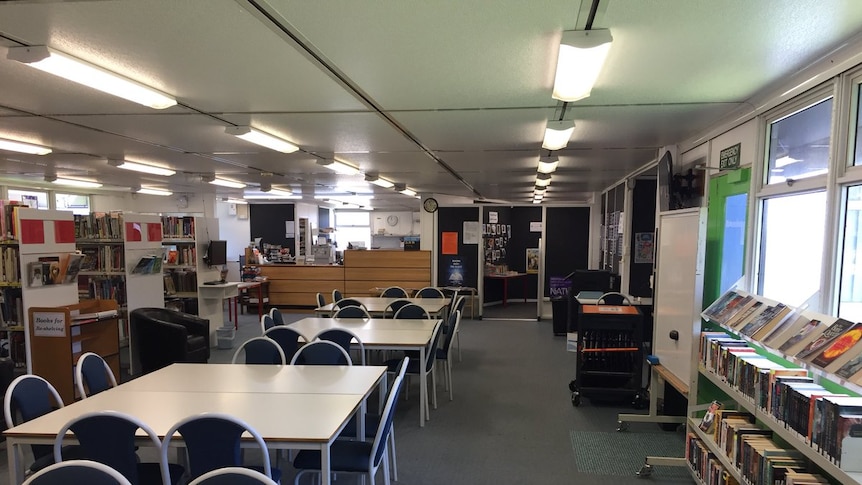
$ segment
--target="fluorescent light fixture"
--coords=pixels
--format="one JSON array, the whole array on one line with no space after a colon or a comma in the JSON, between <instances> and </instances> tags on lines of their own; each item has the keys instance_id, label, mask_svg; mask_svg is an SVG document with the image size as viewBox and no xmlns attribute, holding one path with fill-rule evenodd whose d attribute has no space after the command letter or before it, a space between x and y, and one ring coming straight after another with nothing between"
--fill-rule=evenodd
<instances>
[{"instance_id":1,"label":"fluorescent light fixture","mask_svg":"<svg viewBox=\"0 0 862 485\"><path fill-rule=\"evenodd\" d=\"M536 199L534 198L532 202L535 204L540 204L542 201L542 199Z\"/></svg>"},{"instance_id":2,"label":"fluorescent light fixture","mask_svg":"<svg viewBox=\"0 0 862 485\"><path fill-rule=\"evenodd\" d=\"M299 147L283 139L259 130L249 126L226 127L225 132L247 141L284 153L292 153L298 151Z\"/></svg>"},{"instance_id":3,"label":"fluorescent light fixture","mask_svg":"<svg viewBox=\"0 0 862 485\"><path fill-rule=\"evenodd\" d=\"M175 175L176 171L151 165L123 160L109 160L109 164L118 168L156 175L169 176Z\"/></svg>"},{"instance_id":4,"label":"fluorescent light fixture","mask_svg":"<svg viewBox=\"0 0 862 485\"><path fill-rule=\"evenodd\" d=\"M52 149L47 147L13 140L5 139L0 139L0 150L5 150L37 155L43 155L51 153Z\"/></svg>"},{"instance_id":5,"label":"fluorescent light fixture","mask_svg":"<svg viewBox=\"0 0 862 485\"><path fill-rule=\"evenodd\" d=\"M549 187L545 186L536 185L534 188L534 193L544 193L547 189Z\"/></svg>"},{"instance_id":6,"label":"fluorescent light fixture","mask_svg":"<svg viewBox=\"0 0 862 485\"><path fill-rule=\"evenodd\" d=\"M248 204L247 200L236 198L226 198L228 199L224 200L225 202L237 204Z\"/></svg>"},{"instance_id":7,"label":"fluorescent light fixture","mask_svg":"<svg viewBox=\"0 0 862 485\"><path fill-rule=\"evenodd\" d=\"M400 194L406 195L410 197L414 197L418 194L412 189L408 188L404 188L403 190L399 190Z\"/></svg>"},{"instance_id":8,"label":"fluorescent light fixture","mask_svg":"<svg viewBox=\"0 0 862 485\"><path fill-rule=\"evenodd\" d=\"M566 147L573 133L575 125L573 121L548 121L545 132L542 148L549 150L558 150Z\"/></svg>"},{"instance_id":9,"label":"fluorescent light fixture","mask_svg":"<svg viewBox=\"0 0 862 485\"><path fill-rule=\"evenodd\" d=\"M356 204L345 202L343 202L341 208L348 209L359 209L363 206Z\"/></svg>"},{"instance_id":10,"label":"fluorescent light fixture","mask_svg":"<svg viewBox=\"0 0 862 485\"><path fill-rule=\"evenodd\" d=\"M336 172L341 174L350 175L356 175L360 173L359 168L341 161L333 159L318 159L317 164Z\"/></svg>"},{"instance_id":11,"label":"fluorescent light fixture","mask_svg":"<svg viewBox=\"0 0 862 485\"><path fill-rule=\"evenodd\" d=\"M94 182L74 179L60 178L54 178L49 182L59 185L71 186L75 187L88 188L96 188L103 187L101 183Z\"/></svg>"},{"instance_id":12,"label":"fluorescent light fixture","mask_svg":"<svg viewBox=\"0 0 862 485\"><path fill-rule=\"evenodd\" d=\"M95 65L45 46L10 47L6 58L24 63L30 66L98 90L156 109L164 109L177 104L176 99L170 95L128 78L119 75Z\"/></svg>"},{"instance_id":13,"label":"fluorescent light fixture","mask_svg":"<svg viewBox=\"0 0 862 485\"><path fill-rule=\"evenodd\" d=\"M249 199L285 199L290 198L295 199L302 198L298 196L295 196L289 191L275 189L271 189L271 190L263 192L244 192L244 198Z\"/></svg>"},{"instance_id":14,"label":"fluorescent light fixture","mask_svg":"<svg viewBox=\"0 0 862 485\"><path fill-rule=\"evenodd\" d=\"M135 193L142 194L161 196L169 196L173 194L171 191L149 188L145 188L143 187L135 191L137 192Z\"/></svg>"},{"instance_id":15,"label":"fluorescent light fixture","mask_svg":"<svg viewBox=\"0 0 862 485\"><path fill-rule=\"evenodd\" d=\"M556 170L559 160L557 156L551 156L549 157L541 157L538 164L537 171L540 173L552 173Z\"/></svg>"},{"instance_id":16,"label":"fluorescent light fixture","mask_svg":"<svg viewBox=\"0 0 862 485\"><path fill-rule=\"evenodd\" d=\"M236 181L226 179L216 178L211 179L213 180L208 180L208 183L215 185L232 188L245 188L246 184Z\"/></svg>"},{"instance_id":17,"label":"fluorescent light fixture","mask_svg":"<svg viewBox=\"0 0 862 485\"><path fill-rule=\"evenodd\" d=\"M589 96L607 57L613 39L609 30L571 31L564 31L562 35L557 64L552 98L567 102L573 102Z\"/></svg>"},{"instance_id":18,"label":"fluorescent light fixture","mask_svg":"<svg viewBox=\"0 0 862 485\"><path fill-rule=\"evenodd\" d=\"M535 185L538 186L547 187L551 182L551 175L549 174L545 174L539 173L536 177Z\"/></svg>"},{"instance_id":19,"label":"fluorescent light fixture","mask_svg":"<svg viewBox=\"0 0 862 485\"><path fill-rule=\"evenodd\" d=\"M801 160L793 158L789 156L784 156L779 158L775 162L775 168L782 168L792 164L800 162Z\"/></svg>"},{"instance_id":20,"label":"fluorescent light fixture","mask_svg":"<svg viewBox=\"0 0 862 485\"><path fill-rule=\"evenodd\" d=\"M375 174L366 174L365 179L366 181L383 188L392 188L395 184L388 180L381 178Z\"/></svg>"}]
</instances>

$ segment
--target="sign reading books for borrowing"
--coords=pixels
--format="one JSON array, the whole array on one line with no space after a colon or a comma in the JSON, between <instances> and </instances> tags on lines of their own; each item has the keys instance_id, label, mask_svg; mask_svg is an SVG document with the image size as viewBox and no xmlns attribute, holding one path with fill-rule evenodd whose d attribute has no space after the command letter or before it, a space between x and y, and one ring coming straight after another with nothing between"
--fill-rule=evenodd
<instances>
[{"instance_id":1,"label":"sign reading books for borrowing","mask_svg":"<svg viewBox=\"0 0 862 485\"><path fill-rule=\"evenodd\" d=\"M66 328L65 313L61 312L33 312L33 321L34 336L47 337L66 337Z\"/></svg>"}]
</instances>

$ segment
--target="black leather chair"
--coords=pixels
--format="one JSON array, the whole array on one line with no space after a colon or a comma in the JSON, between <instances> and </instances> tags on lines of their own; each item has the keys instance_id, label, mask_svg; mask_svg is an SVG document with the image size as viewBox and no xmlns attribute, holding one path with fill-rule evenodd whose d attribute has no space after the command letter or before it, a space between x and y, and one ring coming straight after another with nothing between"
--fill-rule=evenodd
<instances>
[{"instance_id":1,"label":"black leather chair","mask_svg":"<svg viewBox=\"0 0 862 485\"><path fill-rule=\"evenodd\" d=\"M130 313L131 337L135 352L141 365L141 371L145 374L177 362L206 363L210 355L210 340L209 321L194 315L163 308L137 308Z\"/></svg>"}]
</instances>

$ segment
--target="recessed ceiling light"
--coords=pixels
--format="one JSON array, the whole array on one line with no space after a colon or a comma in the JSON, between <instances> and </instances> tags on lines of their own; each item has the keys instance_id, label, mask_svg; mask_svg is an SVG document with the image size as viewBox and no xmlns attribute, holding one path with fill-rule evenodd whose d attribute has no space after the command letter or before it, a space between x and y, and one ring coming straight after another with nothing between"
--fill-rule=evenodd
<instances>
[{"instance_id":1,"label":"recessed ceiling light","mask_svg":"<svg viewBox=\"0 0 862 485\"><path fill-rule=\"evenodd\" d=\"M136 191L136 193L143 194L161 196L169 196L173 194L173 192L159 189L149 188L142 187Z\"/></svg>"},{"instance_id":2,"label":"recessed ceiling light","mask_svg":"<svg viewBox=\"0 0 862 485\"><path fill-rule=\"evenodd\" d=\"M109 164L118 168L157 175L168 176L175 175L176 171L169 169L141 163L124 160L109 160Z\"/></svg>"},{"instance_id":3,"label":"recessed ceiling light","mask_svg":"<svg viewBox=\"0 0 862 485\"><path fill-rule=\"evenodd\" d=\"M103 186L103 184L95 182L74 179L62 178L54 178L49 182L59 185L71 186L85 188L98 188Z\"/></svg>"},{"instance_id":4,"label":"recessed ceiling light","mask_svg":"<svg viewBox=\"0 0 862 485\"><path fill-rule=\"evenodd\" d=\"M354 166L338 160L332 159L319 159L316 164L326 167L326 168L341 174L348 175L356 175L360 173L360 169Z\"/></svg>"},{"instance_id":5,"label":"recessed ceiling light","mask_svg":"<svg viewBox=\"0 0 862 485\"><path fill-rule=\"evenodd\" d=\"M213 180L208 180L208 183L215 185L222 186L230 188L242 188L246 187L246 184L236 181L226 179L216 178L211 179Z\"/></svg>"},{"instance_id":6,"label":"recessed ceiling light","mask_svg":"<svg viewBox=\"0 0 862 485\"><path fill-rule=\"evenodd\" d=\"M5 150L38 155L43 155L51 153L52 149L48 147L23 142L14 140L4 139L0 139L0 150Z\"/></svg>"},{"instance_id":7,"label":"recessed ceiling light","mask_svg":"<svg viewBox=\"0 0 862 485\"><path fill-rule=\"evenodd\" d=\"M292 153L298 151L299 147L281 138L259 130L250 126L237 126L226 128L225 132L247 141L284 153Z\"/></svg>"},{"instance_id":8,"label":"recessed ceiling light","mask_svg":"<svg viewBox=\"0 0 862 485\"><path fill-rule=\"evenodd\" d=\"M548 121L546 127L542 148L549 150L558 150L566 147L573 133L575 125L574 121Z\"/></svg>"}]
</instances>

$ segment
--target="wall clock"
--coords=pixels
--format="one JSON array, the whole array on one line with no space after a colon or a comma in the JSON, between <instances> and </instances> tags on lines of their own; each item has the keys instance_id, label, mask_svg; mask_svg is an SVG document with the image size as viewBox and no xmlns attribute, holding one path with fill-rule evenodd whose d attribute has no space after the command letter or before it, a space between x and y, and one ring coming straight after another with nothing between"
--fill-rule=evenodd
<instances>
[{"instance_id":1,"label":"wall clock","mask_svg":"<svg viewBox=\"0 0 862 485\"><path fill-rule=\"evenodd\" d=\"M426 212L432 213L437 211L438 207L438 202L434 197L428 198L423 202L423 207Z\"/></svg>"},{"instance_id":2,"label":"wall clock","mask_svg":"<svg viewBox=\"0 0 862 485\"><path fill-rule=\"evenodd\" d=\"M389 215L386 220L387 224L390 226L395 226L398 224L399 220L398 216L394 215Z\"/></svg>"}]
</instances>

